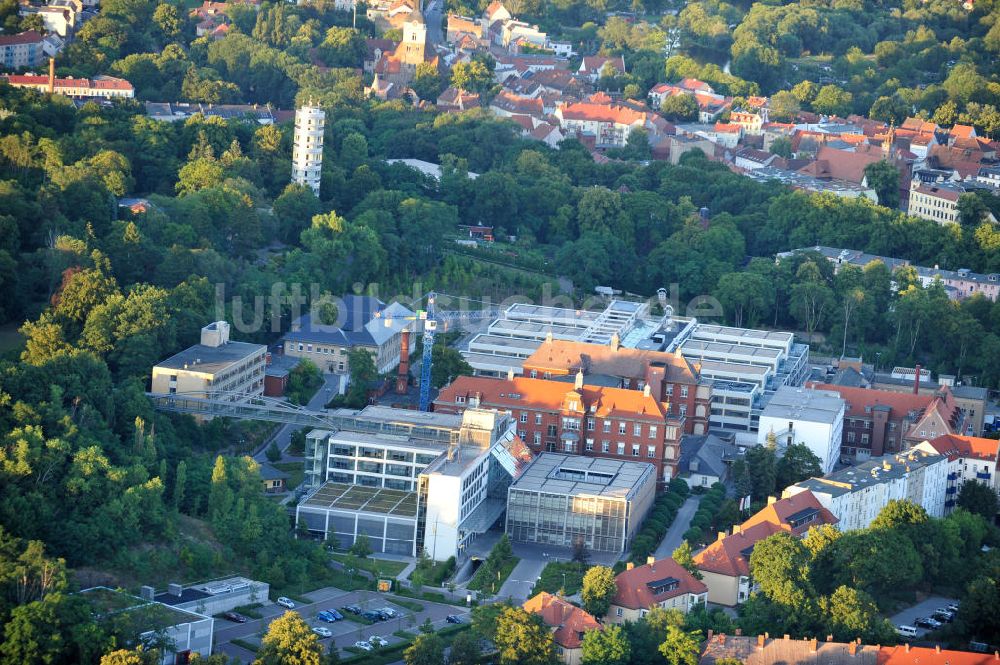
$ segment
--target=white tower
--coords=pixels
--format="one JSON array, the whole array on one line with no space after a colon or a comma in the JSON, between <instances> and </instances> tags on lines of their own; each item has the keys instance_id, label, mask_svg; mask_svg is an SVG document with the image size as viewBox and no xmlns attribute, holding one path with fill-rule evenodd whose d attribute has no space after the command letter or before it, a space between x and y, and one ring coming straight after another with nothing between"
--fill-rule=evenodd
<instances>
[{"instance_id":1,"label":"white tower","mask_svg":"<svg viewBox=\"0 0 1000 665\"><path fill-rule=\"evenodd\" d=\"M321 109L310 104L297 109L295 117L294 142L292 161L292 182L309 187L318 197L320 192L320 183L325 121L325 112Z\"/></svg>"}]
</instances>

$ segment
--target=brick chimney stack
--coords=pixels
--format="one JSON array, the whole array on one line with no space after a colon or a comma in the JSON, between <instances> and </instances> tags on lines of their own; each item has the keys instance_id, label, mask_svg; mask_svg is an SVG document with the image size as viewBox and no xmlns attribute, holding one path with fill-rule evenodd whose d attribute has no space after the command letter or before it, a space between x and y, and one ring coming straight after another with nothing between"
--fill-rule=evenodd
<instances>
[{"instance_id":1,"label":"brick chimney stack","mask_svg":"<svg viewBox=\"0 0 1000 665\"><path fill-rule=\"evenodd\" d=\"M49 62L48 89L49 93L52 94L54 93L55 85L55 59L50 57Z\"/></svg>"},{"instance_id":2,"label":"brick chimney stack","mask_svg":"<svg viewBox=\"0 0 1000 665\"><path fill-rule=\"evenodd\" d=\"M848 651L849 655L853 656L856 655L858 643L853 641L848 643Z\"/></svg>"},{"instance_id":3,"label":"brick chimney stack","mask_svg":"<svg viewBox=\"0 0 1000 665\"><path fill-rule=\"evenodd\" d=\"M818 649L818 642L817 638L813 637L810 641L810 650L812 653L816 653Z\"/></svg>"},{"instance_id":4,"label":"brick chimney stack","mask_svg":"<svg viewBox=\"0 0 1000 665\"><path fill-rule=\"evenodd\" d=\"M915 376L913 388L913 394L915 395L919 394L919 388L920 384L921 372L922 368L920 364L915 365Z\"/></svg>"},{"instance_id":5,"label":"brick chimney stack","mask_svg":"<svg viewBox=\"0 0 1000 665\"><path fill-rule=\"evenodd\" d=\"M397 394L406 394L408 389L409 377L409 330L404 328L401 332L400 347L400 358L395 390Z\"/></svg>"}]
</instances>

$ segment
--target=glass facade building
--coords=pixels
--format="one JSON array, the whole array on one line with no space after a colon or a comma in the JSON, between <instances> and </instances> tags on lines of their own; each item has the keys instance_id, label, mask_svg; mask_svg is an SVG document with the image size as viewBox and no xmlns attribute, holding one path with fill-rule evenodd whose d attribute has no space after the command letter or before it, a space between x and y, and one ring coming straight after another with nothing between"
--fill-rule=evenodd
<instances>
[{"instance_id":1,"label":"glass facade building","mask_svg":"<svg viewBox=\"0 0 1000 665\"><path fill-rule=\"evenodd\" d=\"M654 466L647 463L619 461L543 452L508 490L506 531L512 540L568 547L579 541L593 551L623 552L630 546L631 540L651 506L655 495L656 475Z\"/></svg>"}]
</instances>

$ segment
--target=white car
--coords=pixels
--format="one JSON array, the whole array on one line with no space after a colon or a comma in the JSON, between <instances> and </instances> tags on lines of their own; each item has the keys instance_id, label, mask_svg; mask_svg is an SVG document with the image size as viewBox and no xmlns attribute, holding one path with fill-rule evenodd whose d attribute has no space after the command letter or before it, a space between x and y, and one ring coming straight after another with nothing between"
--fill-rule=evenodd
<instances>
[{"instance_id":1,"label":"white car","mask_svg":"<svg viewBox=\"0 0 1000 665\"><path fill-rule=\"evenodd\" d=\"M274 602L280 606L289 609L295 609L295 603L290 599L286 597L280 597Z\"/></svg>"},{"instance_id":2,"label":"white car","mask_svg":"<svg viewBox=\"0 0 1000 665\"><path fill-rule=\"evenodd\" d=\"M327 628L320 626L316 626L312 628L313 632L323 638L327 638L332 636L332 632Z\"/></svg>"},{"instance_id":3,"label":"white car","mask_svg":"<svg viewBox=\"0 0 1000 665\"><path fill-rule=\"evenodd\" d=\"M353 646L357 648L361 649L365 651L371 651L375 648L369 642L363 641L356 641Z\"/></svg>"},{"instance_id":4,"label":"white car","mask_svg":"<svg viewBox=\"0 0 1000 665\"><path fill-rule=\"evenodd\" d=\"M369 637L369 642L373 645L377 647L383 647L388 646L388 641L378 635Z\"/></svg>"}]
</instances>

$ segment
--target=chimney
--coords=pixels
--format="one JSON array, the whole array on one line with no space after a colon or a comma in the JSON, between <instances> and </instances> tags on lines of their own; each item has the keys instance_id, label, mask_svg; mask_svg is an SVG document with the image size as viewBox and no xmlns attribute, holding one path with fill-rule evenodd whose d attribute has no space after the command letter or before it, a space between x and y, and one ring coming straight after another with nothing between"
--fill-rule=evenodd
<instances>
[{"instance_id":1,"label":"chimney","mask_svg":"<svg viewBox=\"0 0 1000 665\"><path fill-rule=\"evenodd\" d=\"M935 644L935 649L936 653L940 654L941 652L941 648L939 644L937 644L936 646Z\"/></svg>"},{"instance_id":2,"label":"chimney","mask_svg":"<svg viewBox=\"0 0 1000 665\"><path fill-rule=\"evenodd\" d=\"M769 506L777 502L777 497L773 496L768 496L767 499L767 505Z\"/></svg>"},{"instance_id":3,"label":"chimney","mask_svg":"<svg viewBox=\"0 0 1000 665\"><path fill-rule=\"evenodd\" d=\"M651 397L651 388L649 384L648 383L644 385L643 392L644 397Z\"/></svg>"},{"instance_id":4,"label":"chimney","mask_svg":"<svg viewBox=\"0 0 1000 665\"><path fill-rule=\"evenodd\" d=\"M758 635L757 638L757 646L760 650L761 649L765 646L765 642L766 638L765 635Z\"/></svg>"},{"instance_id":5,"label":"chimney","mask_svg":"<svg viewBox=\"0 0 1000 665\"><path fill-rule=\"evenodd\" d=\"M915 367L915 376L913 388L913 394L919 394L919 390L921 373L922 366L918 363Z\"/></svg>"},{"instance_id":6,"label":"chimney","mask_svg":"<svg viewBox=\"0 0 1000 665\"><path fill-rule=\"evenodd\" d=\"M848 653L852 656L856 655L857 647L858 646L856 642L853 641L848 643Z\"/></svg>"},{"instance_id":7,"label":"chimney","mask_svg":"<svg viewBox=\"0 0 1000 665\"><path fill-rule=\"evenodd\" d=\"M409 330L404 328L401 332L400 345L400 359L398 367L397 377L395 390L397 394L406 394L408 388L409 378Z\"/></svg>"},{"instance_id":8,"label":"chimney","mask_svg":"<svg viewBox=\"0 0 1000 665\"><path fill-rule=\"evenodd\" d=\"M908 643L905 644L905 649L906 653L909 653L910 651L910 644Z\"/></svg>"},{"instance_id":9,"label":"chimney","mask_svg":"<svg viewBox=\"0 0 1000 665\"><path fill-rule=\"evenodd\" d=\"M633 570L634 566L634 563L632 562L627 562L626 566L626 570L629 571L629 570Z\"/></svg>"},{"instance_id":10,"label":"chimney","mask_svg":"<svg viewBox=\"0 0 1000 665\"><path fill-rule=\"evenodd\" d=\"M55 62L54 58L49 58L48 90L50 94L54 94L55 74Z\"/></svg>"},{"instance_id":11,"label":"chimney","mask_svg":"<svg viewBox=\"0 0 1000 665\"><path fill-rule=\"evenodd\" d=\"M179 597L183 594L183 588L181 584L174 583L170 583L168 586L168 594Z\"/></svg>"},{"instance_id":12,"label":"chimney","mask_svg":"<svg viewBox=\"0 0 1000 665\"><path fill-rule=\"evenodd\" d=\"M726 637L725 633L720 633L717 637L717 642L721 645L725 646L726 642Z\"/></svg>"},{"instance_id":13,"label":"chimney","mask_svg":"<svg viewBox=\"0 0 1000 665\"><path fill-rule=\"evenodd\" d=\"M509 381L513 381L515 377L514 370L511 366L510 368L508 368L507 376L507 380Z\"/></svg>"},{"instance_id":14,"label":"chimney","mask_svg":"<svg viewBox=\"0 0 1000 665\"><path fill-rule=\"evenodd\" d=\"M832 634L828 634L826 640L826 642L832 642L833 640L833 636Z\"/></svg>"},{"instance_id":15,"label":"chimney","mask_svg":"<svg viewBox=\"0 0 1000 665\"><path fill-rule=\"evenodd\" d=\"M714 632L712 629L708 629L706 638L707 642L711 642Z\"/></svg>"},{"instance_id":16,"label":"chimney","mask_svg":"<svg viewBox=\"0 0 1000 665\"><path fill-rule=\"evenodd\" d=\"M817 652L818 648L818 642L817 638L813 637L810 641L810 651L814 653Z\"/></svg>"},{"instance_id":17,"label":"chimney","mask_svg":"<svg viewBox=\"0 0 1000 665\"><path fill-rule=\"evenodd\" d=\"M742 525L740 524L734 524L732 528L732 533L734 534L738 534L742 533Z\"/></svg>"},{"instance_id":18,"label":"chimney","mask_svg":"<svg viewBox=\"0 0 1000 665\"><path fill-rule=\"evenodd\" d=\"M726 531L718 531L717 534L717 541L721 541L722 540L726 537L727 533Z\"/></svg>"},{"instance_id":19,"label":"chimney","mask_svg":"<svg viewBox=\"0 0 1000 665\"><path fill-rule=\"evenodd\" d=\"M784 634L783 636L783 640L785 641L789 641L790 639L790 635L788 634Z\"/></svg>"},{"instance_id":20,"label":"chimney","mask_svg":"<svg viewBox=\"0 0 1000 665\"><path fill-rule=\"evenodd\" d=\"M734 631L735 636L738 636L736 637L742 636L742 629L740 628L736 628Z\"/></svg>"},{"instance_id":21,"label":"chimney","mask_svg":"<svg viewBox=\"0 0 1000 665\"><path fill-rule=\"evenodd\" d=\"M582 390L584 382L584 377L582 369L577 372L575 377L574 386L575 390Z\"/></svg>"},{"instance_id":22,"label":"chimney","mask_svg":"<svg viewBox=\"0 0 1000 665\"><path fill-rule=\"evenodd\" d=\"M656 561L655 556L649 555L651 556L647 556L646 564L652 566Z\"/></svg>"},{"instance_id":23,"label":"chimney","mask_svg":"<svg viewBox=\"0 0 1000 665\"><path fill-rule=\"evenodd\" d=\"M610 340L610 346L613 351L617 352L620 347L620 339L618 333L613 333Z\"/></svg>"},{"instance_id":24,"label":"chimney","mask_svg":"<svg viewBox=\"0 0 1000 665\"><path fill-rule=\"evenodd\" d=\"M148 585L140 586L140 597L144 600L152 602L154 600L155 592L154 588Z\"/></svg>"}]
</instances>

